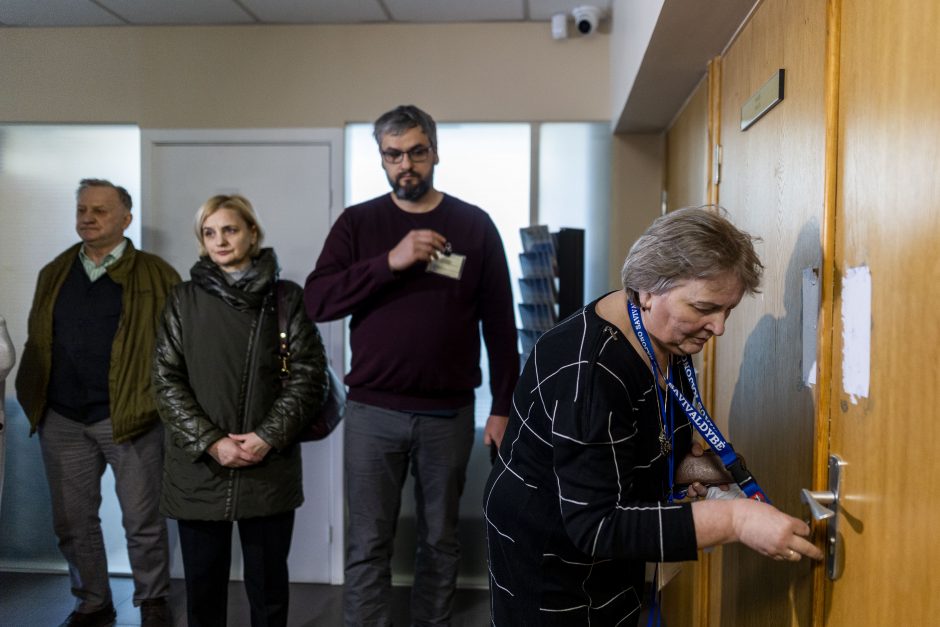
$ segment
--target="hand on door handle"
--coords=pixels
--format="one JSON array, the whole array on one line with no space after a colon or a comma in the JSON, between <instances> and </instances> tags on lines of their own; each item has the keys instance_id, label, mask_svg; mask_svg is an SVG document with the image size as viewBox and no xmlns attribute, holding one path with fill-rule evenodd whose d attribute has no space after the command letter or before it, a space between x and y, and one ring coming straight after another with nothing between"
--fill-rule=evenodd
<instances>
[{"instance_id":1,"label":"hand on door handle","mask_svg":"<svg viewBox=\"0 0 940 627\"><path fill-rule=\"evenodd\" d=\"M826 520L826 565L827 575L830 580L836 580L841 576L844 559L842 555L841 542L838 531L838 522L839 518L836 514L840 508L842 471L846 464L838 455L830 453L828 467L828 491L813 491L806 489L801 489L801 500L809 506L813 518L817 521Z\"/></svg>"}]
</instances>

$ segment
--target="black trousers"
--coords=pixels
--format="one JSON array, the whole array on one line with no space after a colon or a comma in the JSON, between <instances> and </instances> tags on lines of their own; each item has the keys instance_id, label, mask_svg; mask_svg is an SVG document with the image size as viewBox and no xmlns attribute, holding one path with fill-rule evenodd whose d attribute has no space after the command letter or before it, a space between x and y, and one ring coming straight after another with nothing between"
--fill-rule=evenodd
<instances>
[{"instance_id":1,"label":"black trousers","mask_svg":"<svg viewBox=\"0 0 940 627\"><path fill-rule=\"evenodd\" d=\"M244 563L244 583L250 606L252 627L286 627L288 615L289 583L287 562L294 522L294 510L281 514L237 521ZM178 524L186 587L188 627L225 627L227 622L227 597L231 556L231 538L233 525L232 521L207 521L179 520Z\"/></svg>"}]
</instances>

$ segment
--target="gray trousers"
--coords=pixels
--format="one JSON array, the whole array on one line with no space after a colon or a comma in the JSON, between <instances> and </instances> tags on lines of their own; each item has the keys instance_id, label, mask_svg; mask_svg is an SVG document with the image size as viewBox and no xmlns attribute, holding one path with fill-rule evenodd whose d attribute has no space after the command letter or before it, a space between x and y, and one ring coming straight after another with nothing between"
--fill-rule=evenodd
<instances>
[{"instance_id":1,"label":"gray trousers","mask_svg":"<svg viewBox=\"0 0 940 627\"><path fill-rule=\"evenodd\" d=\"M459 502L465 483L467 466L474 436L473 405L461 408L454 417L433 416L389 410L349 401L345 415L345 466L348 519L344 597L344 619L347 626L387 626L392 624L390 600L391 576L390 564L403 487L409 466L414 479L418 535L411 603L412 624L421 626L446 625L450 622L459 564L460 548L457 532Z\"/></svg>"},{"instance_id":2,"label":"gray trousers","mask_svg":"<svg viewBox=\"0 0 940 627\"><path fill-rule=\"evenodd\" d=\"M143 600L167 597L169 592L168 541L165 520L159 512L159 505L163 460L163 427L158 423L153 429L131 441L115 444L112 438L112 426L110 418L88 425L73 421L49 409L39 425L40 443L50 492L54 527L60 550L68 563L73 594L77 599L76 610L83 613L95 611L111 602L107 558L100 524L101 478L108 464L112 468L135 586L133 601L138 606Z\"/></svg>"}]
</instances>

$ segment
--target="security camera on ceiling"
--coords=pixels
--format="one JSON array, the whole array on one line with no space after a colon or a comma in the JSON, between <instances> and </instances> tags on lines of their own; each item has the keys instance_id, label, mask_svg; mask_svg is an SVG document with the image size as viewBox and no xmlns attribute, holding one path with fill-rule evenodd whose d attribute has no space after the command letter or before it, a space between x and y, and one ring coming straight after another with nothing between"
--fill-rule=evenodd
<instances>
[{"instance_id":1,"label":"security camera on ceiling","mask_svg":"<svg viewBox=\"0 0 940 627\"><path fill-rule=\"evenodd\" d=\"M586 36L597 32L598 25L603 16L602 8L590 5L582 5L572 9L572 13L577 31L580 35Z\"/></svg>"}]
</instances>

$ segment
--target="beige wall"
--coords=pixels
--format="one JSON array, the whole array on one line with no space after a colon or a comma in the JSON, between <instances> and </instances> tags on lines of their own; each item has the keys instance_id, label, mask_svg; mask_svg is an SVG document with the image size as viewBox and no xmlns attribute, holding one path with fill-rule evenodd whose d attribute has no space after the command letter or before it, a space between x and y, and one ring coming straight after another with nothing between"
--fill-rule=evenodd
<instances>
[{"instance_id":1,"label":"beige wall","mask_svg":"<svg viewBox=\"0 0 940 627\"><path fill-rule=\"evenodd\" d=\"M546 23L501 23L497 24L71 28L59 29L4 29L0 42L0 122L129 122L148 128L274 127L338 127L349 121L370 121L383 111L403 102L417 103L443 121L605 121L610 119L608 36L553 41Z\"/></svg>"},{"instance_id":2,"label":"beige wall","mask_svg":"<svg viewBox=\"0 0 940 627\"><path fill-rule=\"evenodd\" d=\"M49 29L4 29L0 44L0 122L133 123L146 128L342 127L347 122L371 121L381 112L405 101L421 105L441 121L611 121L609 35L554 41L545 23L496 24L215 27L128 27ZM619 285L619 268L628 247L659 212L662 175L663 143L659 135L615 136L612 163L612 190L610 257L611 287Z\"/></svg>"},{"instance_id":3,"label":"beige wall","mask_svg":"<svg viewBox=\"0 0 940 627\"><path fill-rule=\"evenodd\" d=\"M623 262L631 245L661 212L661 195L663 186L664 139L662 134L617 134L613 136L612 153L611 201L609 271L610 289L622 288L620 273Z\"/></svg>"},{"instance_id":4,"label":"beige wall","mask_svg":"<svg viewBox=\"0 0 940 627\"><path fill-rule=\"evenodd\" d=\"M609 238L609 289L621 288L620 273L623 261L631 245L661 212L661 196L664 184L665 143L663 133L619 133L614 135L612 149L611 202ZM611 128L615 129L623 113L652 34L663 8L664 0L646 0L639 2L628 0L613 0L609 53L610 67Z\"/></svg>"}]
</instances>

